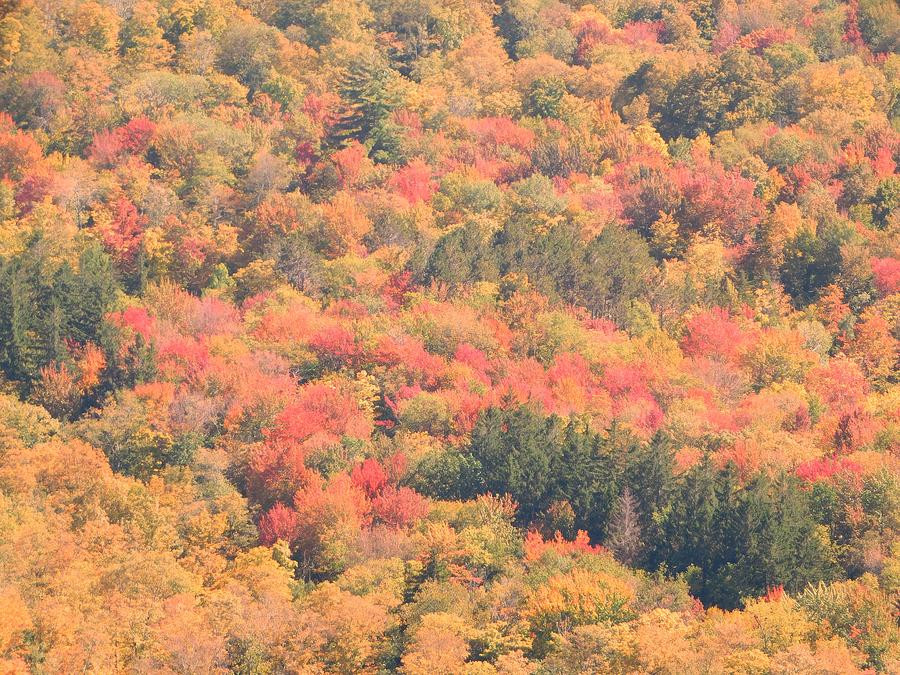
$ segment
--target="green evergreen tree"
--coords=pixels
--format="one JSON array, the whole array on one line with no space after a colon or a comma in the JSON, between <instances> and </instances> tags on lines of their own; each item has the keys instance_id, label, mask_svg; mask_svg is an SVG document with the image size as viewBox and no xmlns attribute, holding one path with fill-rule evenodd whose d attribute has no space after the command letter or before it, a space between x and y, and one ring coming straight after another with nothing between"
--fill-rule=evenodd
<instances>
[{"instance_id":1,"label":"green evergreen tree","mask_svg":"<svg viewBox=\"0 0 900 675\"><path fill-rule=\"evenodd\" d=\"M484 490L497 494L510 494L519 505L518 516L522 522L529 523L553 501L553 482L552 468L556 463L564 430L558 417L545 418L522 405L511 410L489 409L480 417L472 433L470 453L481 464L481 478Z\"/></svg>"},{"instance_id":2,"label":"green evergreen tree","mask_svg":"<svg viewBox=\"0 0 900 675\"><path fill-rule=\"evenodd\" d=\"M628 466L623 477L623 482L636 500L641 529L645 536L650 536L656 529L655 515L662 512L670 501L674 485L673 469L674 465L674 456L671 441L668 437L661 433L654 436L648 444L635 444L630 457Z\"/></svg>"},{"instance_id":3,"label":"green evergreen tree","mask_svg":"<svg viewBox=\"0 0 900 675\"><path fill-rule=\"evenodd\" d=\"M733 466L717 471L706 460L683 478L668 507L657 515L660 524L651 558L653 564L677 573L686 573L693 593L705 603L728 608L739 607L743 598L761 595L769 588L782 585L791 592L799 591L809 583L831 579L835 572L833 551L825 533L812 518L808 498L795 479L784 476L773 479L761 473L744 485L740 484Z\"/></svg>"},{"instance_id":4,"label":"green evergreen tree","mask_svg":"<svg viewBox=\"0 0 900 675\"><path fill-rule=\"evenodd\" d=\"M575 525L576 529L594 530L593 525L596 503L601 487L601 459L598 454L599 445L597 435L582 430L576 420L570 420L565 428L556 464L553 468L554 481L551 490L553 500L565 500L570 504L575 514Z\"/></svg>"},{"instance_id":5,"label":"green evergreen tree","mask_svg":"<svg viewBox=\"0 0 900 675\"><path fill-rule=\"evenodd\" d=\"M41 239L37 238L25 252L13 259L0 263L0 366L9 378L30 382L39 377L40 369L52 361L61 361L66 358L65 339L82 344L89 341L98 342L103 318L112 306L118 288L110 260L98 245L90 245L81 253L77 271L67 263L55 264L48 255Z\"/></svg>"},{"instance_id":6,"label":"green evergreen tree","mask_svg":"<svg viewBox=\"0 0 900 675\"><path fill-rule=\"evenodd\" d=\"M65 320L59 295L47 257L42 255L43 247L36 246L14 259L3 263L0 269L0 331L0 342L3 346L3 371L11 378L26 381L30 381L38 377L41 367L53 360L61 358L65 354L62 342Z\"/></svg>"},{"instance_id":7,"label":"green evergreen tree","mask_svg":"<svg viewBox=\"0 0 900 675\"><path fill-rule=\"evenodd\" d=\"M77 275L75 275L71 291L65 302L67 310L67 336L80 342L97 342L99 338L99 330L105 316L114 304L118 290L118 284L110 257L104 252L99 244L92 244L85 249L80 256Z\"/></svg>"},{"instance_id":8,"label":"green evergreen tree","mask_svg":"<svg viewBox=\"0 0 900 675\"><path fill-rule=\"evenodd\" d=\"M331 131L331 145L341 145L351 140L356 140L365 144L370 141L373 134L379 126L401 102L395 80L401 76L386 65L377 60L369 62L358 59L352 63L345 73L338 90L344 102L344 109L340 118Z\"/></svg>"}]
</instances>

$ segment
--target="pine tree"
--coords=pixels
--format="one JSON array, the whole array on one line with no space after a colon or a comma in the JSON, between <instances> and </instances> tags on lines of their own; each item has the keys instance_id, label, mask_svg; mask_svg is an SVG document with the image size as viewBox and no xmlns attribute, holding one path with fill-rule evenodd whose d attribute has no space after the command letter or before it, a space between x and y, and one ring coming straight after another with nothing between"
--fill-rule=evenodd
<instances>
[{"instance_id":1,"label":"pine tree","mask_svg":"<svg viewBox=\"0 0 900 675\"><path fill-rule=\"evenodd\" d=\"M597 464L592 445L593 435L580 429L575 420L570 420L565 429L557 464L553 469L554 483L552 489L554 500L564 500L570 504L575 514L576 526L580 529L588 529L590 525L590 516L594 509L594 504L597 493Z\"/></svg>"},{"instance_id":2,"label":"pine tree","mask_svg":"<svg viewBox=\"0 0 900 675\"><path fill-rule=\"evenodd\" d=\"M481 464L481 478L485 490L495 494L509 494L519 505L518 516L523 523L528 523L554 500L552 467L557 465L563 431L562 423L556 415L546 418L523 406L510 410L489 409L481 416L472 434L470 453Z\"/></svg>"},{"instance_id":3,"label":"pine tree","mask_svg":"<svg viewBox=\"0 0 900 675\"><path fill-rule=\"evenodd\" d=\"M692 592L706 603L705 582L718 556L716 520L719 516L719 495L717 489L717 476L708 457L683 477L673 495L671 502L660 514L658 522L658 532L648 560L653 567L664 567L673 572L684 572L695 569L699 572L690 579Z\"/></svg>"},{"instance_id":4,"label":"pine tree","mask_svg":"<svg viewBox=\"0 0 900 675\"><path fill-rule=\"evenodd\" d=\"M426 282L440 281L454 286L477 281L493 281L497 279L498 273L494 252L489 242L485 228L475 220L455 229L440 238L428 260L424 273Z\"/></svg>"},{"instance_id":5,"label":"pine tree","mask_svg":"<svg viewBox=\"0 0 900 675\"><path fill-rule=\"evenodd\" d=\"M733 472L727 469L719 473L717 484L718 507L715 522L716 544L710 548L716 553L703 562L707 579L701 599L725 607L738 607L742 598L760 595L770 587L782 586L790 592L797 592L808 584L830 579L833 573L833 561L827 538L818 528L810 513L808 496L793 479L782 476L774 479L761 473L743 487L738 486Z\"/></svg>"},{"instance_id":6,"label":"pine tree","mask_svg":"<svg viewBox=\"0 0 900 675\"><path fill-rule=\"evenodd\" d=\"M64 317L58 292L59 286L55 287L52 270L45 256L41 255L41 246L35 246L24 254L0 266L0 332L0 342L4 345L2 366L5 373L13 379L29 381L38 377L41 368L52 360L61 358L64 353L62 342Z\"/></svg>"},{"instance_id":7,"label":"pine tree","mask_svg":"<svg viewBox=\"0 0 900 675\"><path fill-rule=\"evenodd\" d=\"M77 272L67 262L56 264L45 254L41 241L37 239L25 253L0 265L0 366L9 377L27 382L38 378L42 367L53 361L61 362L68 356L63 341L69 339L79 343L98 342L101 325L115 298L117 286L108 256L96 245L88 247L82 254Z\"/></svg>"},{"instance_id":8,"label":"pine tree","mask_svg":"<svg viewBox=\"0 0 900 675\"><path fill-rule=\"evenodd\" d=\"M638 446L630 453L628 466L623 480L626 482L637 501L641 527L645 535L651 533L655 525L654 514L663 510L670 500L673 487L673 473L674 459L671 440L661 433L654 436L649 443Z\"/></svg>"},{"instance_id":9,"label":"pine tree","mask_svg":"<svg viewBox=\"0 0 900 675\"><path fill-rule=\"evenodd\" d=\"M594 538L602 538L606 533L616 502L619 497L626 478L629 460L637 450L639 444L636 438L628 431L623 429L617 421L613 421L605 436L595 435L591 444L596 463L596 477L593 484L594 497L587 530Z\"/></svg>"},{"instance_id":10,"label":"pine tree","mask_svg":"<svg viewBox=\"0 0 900 675\"><path fill-rule=\"evenodd\" d=\"M367 62L360 60L354 62L347 70L340 84L339 91L345 105L341 117L331 130L332 145L343 145L352 139L364 143L372 137L373 133L392 111L400 105L400 100L393 81L397 75L390 67L378 62Z\"/></svg>"},{"instance_id":11,"label":"pine tree","mask_svg":"<svg viewBox=\"0 0 900 675\"><path fill-rule=\"evenodd\" d=\"M68 336L80 342L98 341L100 325L114 302L118 286L110 257L96 244L88 247L81 253L77 274L66 298Z\"/></svg>"}]
</instances>

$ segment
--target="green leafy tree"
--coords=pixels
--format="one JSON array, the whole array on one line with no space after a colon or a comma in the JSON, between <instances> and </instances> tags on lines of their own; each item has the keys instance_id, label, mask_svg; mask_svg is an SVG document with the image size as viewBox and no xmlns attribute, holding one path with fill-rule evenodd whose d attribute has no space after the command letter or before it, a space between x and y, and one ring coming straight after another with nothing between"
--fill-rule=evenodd
<instances>
[{"instance_id":1,"label":"green leafy tree","mask_svg":"<svg viewBox=\"0 0 900 675\"><path fill-rule=\"evenodd\" d=\"M656 269L647 244L640 236L616 224L605 227L598 237L587 246L579 268L578 284L574 294L579 302L597 316L605 316L617 321L623 320L627 308L633 300L647 297Z\"/></svg>"},{"instance_id":2,"label":"green leafy tree","mask_svg":"<svg viewBox=\"0 0 900 675\"><path fill-rule=\"evenodd\" d=\"M712 134L771 116L775 108L772 70L766 61L744 50L735 48L728 51L722 57L720 63L702 66L680 79L669 94L668 103L662 114L658 129L665 138L674 138L680 136L694 137L701 132Z\"/></svg>"},{"instance_id":3,"label":"green leafy tree","mask_svg":"<svg viewBox=\"0 0 900 675\"><path fill-rule=\"evenodd\" d=\"M534 81L529 88L525 104L525 110L528 114L538 117L544 117L559 118L562 101L567 89L565 83L559 77L542 77Z\"/></svg>"},{"instance_id":4,"label":"green leafy tree","mask_svg":"<svg viewBox=\"0 0 900 675\"><path fill-rule=\"evenodd\" d=\"M438 281L455 286L462 284L486 280L496 280L498 272L490 242L484 227L478 221L471 221L453 230L439 239L429 258L424 271L425 282Z\"/></svg>"},{"instance_id":5,"label":"green leafy tree","mask_svg":"<svg viewBox=\"0 0 900 675\"><path fill-rule=\"evenodd\" d=\"M841 268L842 257L841 246L855 235L850 224L834 219L822 224L816 234L808 229L801 230L785 248L785 257L781 269L781 279L785 289L798 304L807 304L817 297L819 290L831 284Z\"/></svg>"}]
</instances>

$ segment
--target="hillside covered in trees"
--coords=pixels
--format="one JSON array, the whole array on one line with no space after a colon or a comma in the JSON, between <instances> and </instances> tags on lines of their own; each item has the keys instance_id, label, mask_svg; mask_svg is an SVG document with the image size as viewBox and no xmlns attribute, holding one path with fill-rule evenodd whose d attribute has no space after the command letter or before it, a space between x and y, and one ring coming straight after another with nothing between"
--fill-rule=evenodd
<instances>
[{"instance_id":1,"label":"hillside covered in trees","mask_svg":"<svg viewBox=\"0 0 900 675\"><path fill-rule=\"evenodd\" d=\"M494 675L605 673L845 674L900 671L900 174L900 7L892 0L245 0L0 0L0 673L156 673Z\"/></svg>"}]
</instances>

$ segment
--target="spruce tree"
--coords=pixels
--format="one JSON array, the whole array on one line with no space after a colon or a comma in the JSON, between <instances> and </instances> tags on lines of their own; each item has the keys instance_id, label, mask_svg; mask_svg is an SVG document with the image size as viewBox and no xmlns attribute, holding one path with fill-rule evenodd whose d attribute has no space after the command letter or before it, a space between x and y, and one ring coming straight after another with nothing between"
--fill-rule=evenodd
<instances>
[{"instance_id":1,"label":"spruce tree","mask_svg":"<svg viewBox=\"0 0 900 675\"><path fill-rule=\"evenodd\" d=\"M64 353L62 342L65 317L49 261L41 253L41 247L36 246L16 258L3 264L0 269L2 300L0 304L0 330L4 331L0 339L5 346L3 354L3 369L8 376L16 380L30 381L38 377L41 368L52 360L60 358Z\"/></svg>"},{"instance_id":2,"label":"spruce tree","mask_svg":"<svg viewBox=\"0 0 900 675\"><path fill-rule=\"evenodd\" d=\"M97 243L86 248L80 256L77 275L66 298L67 316L67 327L70 337L80 342L96 342L99 338L99 329L106 314L111 308L116 296L118 286L111 260Z\"/></svg>"},{"instance_id":3,"label":"spruce tree","mask_svg":"<svg viewBox=\"0 0 900 675\"><path fill-rule=\"evenodd\" d=\"M690 580L692 592L705 602L704 583L716 555L718 534L716 530L716 522L719 510L719 499L716 487L716 474L708 457L682 478L669 505L658 517L658 532L650 558L651 565L679 573L694 569L699 571Z\"/></svg>"},{"instance_id":4,"label":"spruce tree","mask_svg":"<svg viewBox=\"0 0 900 675\"><path fill-rule=\"evenodd\" d=\"M341 145L351 140L355 140L364 143L369 140L377 128L401 102L392 82L398 75L387 65L378 61L368 62L360 60L353 62L346 71L339 86L339 91L344 103L344 108L339 120L332 129L331 140L333 145Z\"/></svg>"},{"instance_id":5,"label":"spruce tree","mask_svg":"<svg viewBox=\"0 0 900 675\"><path fill-rule=\"evenodd\" d=\"M522 406L511 410L489 409L480 417L472 434L470 453L481 465L481 483L486 491L496 494L510 494L519 505L518 516L521 522L528 523L553 501L551 466L556 464L555 457L559 452L563 427L558 417L545 418L526 407Z\"/></svg>"},{"instance_id":6,"label":"spruce tree","mask_svg":"<svg viewBox=\"0 0 900 675\"><path fill-rule=\"evenodd\" d=\"M598 484L598 459L595 455L593 441L595 435L580 429L576 420L572 419L566 425L556 465L553 470L552 500L564 500L569 503L575 513L575 523L577 528L591 530L591 516L594 510Z\"/></svg>"},{"instance_id":7,"label":"spruce tree","mask_svg":"<svg viewBox=\"0 0 900 675\"><path fill-rule=\"evenodd\" d=\"M52 361L63 361L67 356L65 341L70 340L80 344L99 341L100 327L115 298L117 286L108 256L96 245L91 245L82 252L77 271L66 262L56 264L38 238L23 254L0 264L0 366L8 377L29 383L40 377L40 369Z\"/></svg>"}]
</instances>

